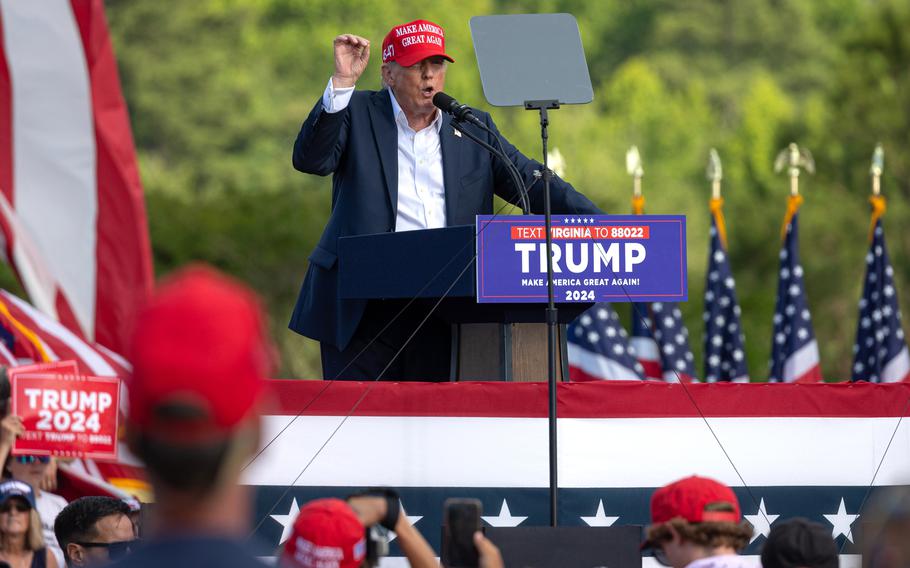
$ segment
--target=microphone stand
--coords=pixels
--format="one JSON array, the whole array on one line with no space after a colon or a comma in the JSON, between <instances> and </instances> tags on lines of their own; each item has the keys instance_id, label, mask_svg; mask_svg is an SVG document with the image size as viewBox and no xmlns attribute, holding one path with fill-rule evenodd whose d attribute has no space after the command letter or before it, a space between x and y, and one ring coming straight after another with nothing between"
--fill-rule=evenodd
<instances>
[{"instance_id":1,"label":"microphone stand","mask_svg":"<svg viewBox=\"0 0 910 568\"><path fill-rule=\"evenodd\" d=\"M558 518L558 465L557 442L557 404L556 357L557 335L557 310L554 299L553 282L552 227L550 189L552 173L548 166L548 109L559 109L559 103L555 100L540 100L536 101L524 101L525 110L539 110L543 156L543 170L540 174L544 182L545 223L547 258L547 281L548 303L546 310L546 319L548 334L548 409L549 443L550 520L551 527L556 527Z\"/></svg>"},{"instance_id":2,"label":"microphone stand","mask_svg":"<svg viewBox=\"0 0 910 568\"><path fill-rule=\"evenodd\" d=\"M523 214L530 215L530 205L527 191L515 166L508 158L503 151L497 149L482 140L464 128L463 120L457 117L453 117L452 122L452 126L457 130L501 160L504 163L517 190ZM488 128L483 128L492 135L500 145L499 137Z\"/></svg>"}]
</instances>

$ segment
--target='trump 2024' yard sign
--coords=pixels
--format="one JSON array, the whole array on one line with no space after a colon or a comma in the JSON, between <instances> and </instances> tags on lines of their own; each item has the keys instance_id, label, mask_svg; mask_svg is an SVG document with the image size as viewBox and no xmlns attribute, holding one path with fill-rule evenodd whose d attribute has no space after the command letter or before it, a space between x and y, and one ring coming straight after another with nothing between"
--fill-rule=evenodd
<instances>
[{"instance_id":1,"label":"'trump 2024' yard sign","mask_svg":"<svg viewBox=\"0 0 910 568\"><path fill-rule=\"evenodd\" d=\"M15 442L13 454L50 455L98 459L116 459L120 384L119 379L113 378L44 373L15 374L12 383L12 412L21 417L26 431Z\"/></svg>"}]
</instances>

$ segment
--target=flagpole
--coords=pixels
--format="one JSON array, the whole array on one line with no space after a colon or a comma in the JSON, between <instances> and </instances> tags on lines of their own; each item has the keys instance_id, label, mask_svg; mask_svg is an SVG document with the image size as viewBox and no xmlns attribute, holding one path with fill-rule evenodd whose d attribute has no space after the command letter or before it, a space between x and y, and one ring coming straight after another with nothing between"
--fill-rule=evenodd
<instances>
[{"instance_id":1,"label":"flagpole","mask_svg":"<svg viewBox=\"0 0 910 568\"><path fill-rule=\"evenodd\" d=\"M627 173L633 177L633 212L636 214L642 214L643 205L642 196L642 185L641 180L644 174L641 157L637 146L633 145L627 152L626 157L626 161Z\"/></svg>"},{"instance_id":2,"label":"flagpole","mask_svg":"<svg viewBox=\"0 0 910 568\"><path fill-rule=\"evenodd\" d=\"M717 200L721 198L721 181L723 176L722 171L722 164L718 153L715 148L711 148L709 152L709 162L706 171L707 178L711 181L712 187L712 199Z\"/></svg>"},{"instance_id":3,"label":"flagpole","mask_svg":"<svg viewBox=\"0 0 910 568\"><path fill-rule=\"evenodd\" d=\"M807 148L798 146L796 143L791 143L777 155L774 166L775 172L780 173L786 168L790 179L790 192L791 198L799 196L799 182L800 170L805 169L809 174L814 174L815 170L815 164L811 153Z\"/></svg>"},{"instance_id":4,"label":"flagpole","mask_svg":"<svg viewBox=\"0 0 910 568\"><path fill-rule=\"evenodd\" d=\"M870 173L872 177L872 192L873 196L880 196L881 192L881 176L883 172L883 161L884 163L883 148L880 143L876 145L873 155Z\"/></svg>"}]
</instances>

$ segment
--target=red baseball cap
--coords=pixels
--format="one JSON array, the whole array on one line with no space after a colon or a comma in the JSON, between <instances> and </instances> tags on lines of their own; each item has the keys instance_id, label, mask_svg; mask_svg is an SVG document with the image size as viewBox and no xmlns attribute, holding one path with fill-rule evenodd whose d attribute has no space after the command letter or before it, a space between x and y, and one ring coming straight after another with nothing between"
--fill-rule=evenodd
<instances>
[{"instance_id":1,"label":"red baseball cap","mask_svg":"<svg viewBox=\"0 0 910 568\"><path fill-rule=\"evenodd\" d=\"M445 36L443 28L426 20L415 20L415 21L393 27L383 40L382 59L383 63L394 61L405 67L409 67L429 57L441 56L454 63L454 59L445 53Z\"/></svg>"},{"instance_id":2,"label":"red baseball cap","mask_svg":"<svg viewBox=\"0 0 910 568\"><path fill-rule=\"evenodd\" d=\"M300 511L293 528L293 532L286 544L281 559L281 566L293 568L358 568L366 555L365 529L351 507L343 500L331 498L310 501Z\"/></svg>"},{"instance_id":3,"label":"red baseball cap","mask_svg":"<svg viewBox=\"0 0 910 568\"><path fill-rule=\"evenodd\" d=\"M264 379L269 375L274 351L266 335L258 299L247 287L208 267L194 266L177 272L160 286L150 301L138 314L129 349L133 369L129 382L129 422L140 431L153 433L158 437L187 441L226 436L249 415L264 390Z\"/></svg>"},{"instance_id":4,"label":"red baseball cap","mask_svg":"<svg viewBox=\"0 0 910 568\"><path fill-rule=\"evenodd\" d=\"M663 523L675 518L680 517L692 523L711 522L725 522L738 523L741 518L741 510L737 499L730 487L709 478L691 476L662 487L653 494L651 500L651 519L653 524Z\"/></svg>"}]
</instances>

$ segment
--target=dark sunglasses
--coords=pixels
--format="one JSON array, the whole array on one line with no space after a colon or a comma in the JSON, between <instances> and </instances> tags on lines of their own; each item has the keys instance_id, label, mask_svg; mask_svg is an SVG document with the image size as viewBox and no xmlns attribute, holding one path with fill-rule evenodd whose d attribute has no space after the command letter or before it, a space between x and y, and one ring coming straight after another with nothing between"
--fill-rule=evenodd
<instances>
[{"instance_id":1,"label":"dark sunglasses","mask_svg":"<svg viewBox=\"0 0 910 568\"><path fill-rule=\"evenodd\" d=\"M8 513L12 511L20 512L28 512L32 509L28 504L20 502L15 501L11 501L4 504L0 507L0 513Z\"/></svg>"},{"instance_id":2,"label":"dark sunglasses","mask_svg":"<svg viewBox=\"0 0 910 568\"><path fill-rule=\"evenodd\" d=\"M132 549L139 544L139 539L132 539L134 540L120 541L107 543L91 542L78 542L74 543L87 548L106 548L110 559L115 560L123 557L132 552Z\"/></svg>"},{"instance_id":3,"label":"dark sunglasses","mask_svg":"<svg viewBox=\"0 0 910 568\"><path fill-rule=\"evenodd\" d=\"M666 555L666 554L661 546L657 546L653 548L652 547L651 551L656 561L663 566L667 566L668 567L672 566Z\"/></svg>"},{"instance_id":4,"label":"dark sunglasses","mask_svg":"<svg viewBox=\"0 0 910 568\"><path fill-rule=\"evenodd\" d=\"M14 456L15 461L20 464L30 465L37 462L42 464L46 464L50 463L50 456L23 455Z\"/></svg>"}]
</instances>

